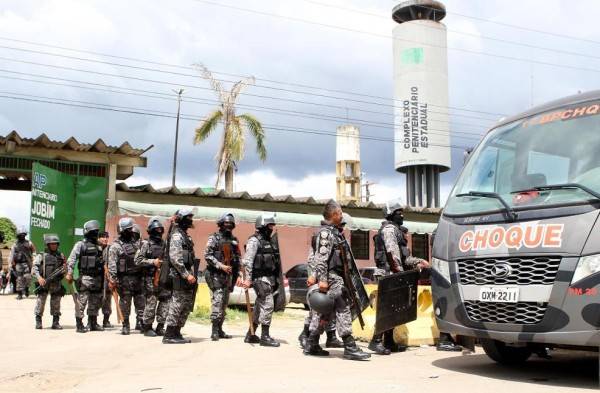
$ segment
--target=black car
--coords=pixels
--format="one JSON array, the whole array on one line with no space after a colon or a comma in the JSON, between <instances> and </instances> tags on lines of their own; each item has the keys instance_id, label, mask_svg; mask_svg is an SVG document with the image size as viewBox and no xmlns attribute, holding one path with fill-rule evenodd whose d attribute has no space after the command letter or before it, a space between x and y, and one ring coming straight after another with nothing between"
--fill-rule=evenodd
<instances>
[{"instance_id":1,"label":"black car","mask_svg":"<svg viewBox=\"0 0 600 393\"><path fill-rule=\"evenodd\" d=\"M301 264L297 264L287 271L285 275L288 280L290 293L290 302L303 304L306 309L308 309L308 305L306 303L306 297L308 289L306 283L308 276L308 266L305 262Z\"/></svg>"}]
</instances>

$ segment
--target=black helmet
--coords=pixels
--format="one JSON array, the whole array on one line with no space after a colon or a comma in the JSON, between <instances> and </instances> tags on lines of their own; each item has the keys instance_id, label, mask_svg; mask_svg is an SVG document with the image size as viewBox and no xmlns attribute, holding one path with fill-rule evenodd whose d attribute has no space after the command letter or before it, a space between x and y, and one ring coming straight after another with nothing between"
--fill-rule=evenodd
<instances>
[{"instance_id":1,"label":"black helmet","mask_svg":"<svg viewBox=\"0 0 600 393\"><path fill-rule=\"evenodd\" d=\"M261 213L256 219L255 224L255 228L257 229L261 229L269 225L270 224L276 224L276 223L275 219L276 215L275 213Z\"/></svg>"},{"instance_id":2,"label":"black helmet","mask_svg":"<svg viewBox=\"0 0 600 393\"><path fill-rule=\"evenodd\" d=\"M91 220L84 223L83 230L84 236L93 231L99 231L100 227L100 225L98 221L96 220Z\"/></svg>"},{"instance_id":3,"label":"black helmet","mask_svg":"<svg viewBox=\"0 0 600 393\"><path fill-rule=\"evenodd\" d=\"M175 218L176 222L179 222L182 218L190 216L193 216L194 214L191 208L189 208L185 207L187 208L182 208L177 210L175 214Z\"/></svg>"},{"instance_id":4,"label":"black helmet","mask_svg":"<svg viewBox=\"0 0 600 393\"><path fill-rule=\"evenodd\" d=\"M394 199L396 200L389 201L385 203L382 209L383 214L385 218L389 217L390 216L395 212L398 210L404 211L404 206L402 205L402 201L399 199Z\"/></svg>"},{"instance_id":5,"label":"black helmet","mask_svg":"<svg viewBox=\"0 0 600 393\"><path fill-rule=\"evenodd\" d=\"M46 246L47 246L52 243L60 244L60 240L58 235L56 234L45 234L44 237L44 242Z\"/></svg>"},{"instance_id":6,"label":"black helmet","mask_svg":"<svg viewBox=\"0 0 600 393\"><path fill-rule=\"evenodd\" d=\"M229 213L226 213L222 215L217 222L217 224L220 228L221 227L226 223L230 223L232 224L232 228L235 228L235 218L233 214Z\"/></svg>"},{"instance_id":7,"label":"black helmet","mask_svg":"<svg viewBox=\"0 0 600 393\"><path fill-rule=\"evenodd\" d=\"M16 234L18 236L22 235L27 235L28 233L28 231L26 227L22 226L20 226L17 231Z\"/></svg>"},{"instance_id":8,"label":"black helmet","mask_svg":"<svg viewBox=\"0 0 600 393\"><path fill-rule=\"evenodd\" d=\"M134 225L134 220L130 217L123 217L119 220L117 230L119 234L123 232L124 230L129 229L133 229Z\"/></svg>"},{"instance_id":9,"label":"black helmet","mask_svg":"<svg viewBox=\"0 0 600 393\"><path fill-rule=\"evenodd\" d=\"M307 297L307 302L311 310L321 314L330 314L334 309L335 304L335 300L330 293L326 293L320 292L319 287L317 284L311 286L308 290Z\"/></svg>"},{"instance_id":10,"label":"black helmet","mask_svg":"<svg viewBox=\"0 0 600 393\"><path fill-rule=\"evenodd\" d=\"M164 230L164 226L160 220L160 218L156 216L154 216L149 219L147 227L147 232L150 234L154 229L161 228Z\"/></svg>"}]
</instances>

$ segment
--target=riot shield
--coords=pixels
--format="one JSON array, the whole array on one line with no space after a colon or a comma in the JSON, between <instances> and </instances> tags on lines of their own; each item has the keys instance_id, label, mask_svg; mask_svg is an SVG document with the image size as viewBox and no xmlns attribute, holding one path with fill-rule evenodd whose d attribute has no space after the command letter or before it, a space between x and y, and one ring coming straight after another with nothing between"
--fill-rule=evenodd
<instances>
[{"instance_id":1,"label":"riot shield","mask_svg":"<svg viewBox=\"0 0 600 393\"><path fill-rule=\"evenodd\" d=\"M279 270L277 276L276 274L277 286L276 293L274 293L274 311L278 312L284 310L286 305L286 299L284 281L282 269L282 264L277 233L274 233L271 238L271 242L272 246L278 257Z\"/></svg>"},{"instance_id":2,"label":"riot shield","mask_svg":"<svg viewBox=\"0 0 600 393\"><path fill-rule=\"evenodd\" d=\"M356 291L356 299L359 304L360 310L363 311L370 306L370 300L359 271L353 254L350 246L348 242L344 239L343 246L345 246L347 253L349 275L352 282L353 287ZM352 318L353 320L357 318L358 314L355 307L351 307Z\"/></svg>"},{"instance_id":3,"label":"riot shield","mask_svg":"<svg viewBox=\"0 0 600 393\"><path fill-rule=\"evenodd\" d=\"M416 320L417 316L417 289L419 272L414 270L396 273L379 279L376 306L376 311L375 334L382 333L400 325Z\"/></svg>"}]
</instances>

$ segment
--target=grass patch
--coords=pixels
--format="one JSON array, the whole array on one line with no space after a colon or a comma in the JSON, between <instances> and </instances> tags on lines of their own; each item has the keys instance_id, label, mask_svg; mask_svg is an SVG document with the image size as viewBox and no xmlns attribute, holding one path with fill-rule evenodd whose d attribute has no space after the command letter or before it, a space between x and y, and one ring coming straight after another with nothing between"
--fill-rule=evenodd
<instances>
[{"instance_id":1,"label":"grass patch","mask_svg":"<svg viewBox=\"0 0 600 393\"><path fill-rule=\"evenodd\" d=\"M211 312L210 307L202 305L197 305L194 310L190 315L190 319L196 322L204 324L211 324L210 317ZM226 317L226 322L239 323L248 323L248 316L247 312L244 308L232 307L228 307ZM304 316L288 312L289 313L283 312L275 312L272 319L279 320L277 319L296 320L303 320Z\"/></svg>"}]
</instances>

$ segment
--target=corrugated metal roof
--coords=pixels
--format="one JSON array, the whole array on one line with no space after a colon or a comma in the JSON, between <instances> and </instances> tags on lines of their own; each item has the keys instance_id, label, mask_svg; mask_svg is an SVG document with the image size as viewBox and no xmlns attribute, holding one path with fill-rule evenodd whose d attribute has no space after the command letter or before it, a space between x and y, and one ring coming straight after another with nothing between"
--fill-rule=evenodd
<instances>
[{"instance_id":1,"label":"corrugated metal roof","mask_svg":"<svg viewBox=\"0 0 600 393\"><path fill-rule=\"evenodd\" d=\"M223 190L213 190L207 191L199 187L195 188L181 188L173 187L155 188L150 184L135 186L129 186L124 183L118 183L116 186L117 191L130 192L140 192L159 194L184 195L194 195L200 197L215 197L228 199L249 200L271 202L277 202L294 204L317 205L325 205L330 199L315 200L313 197L295 197L288 195L274 196L268 193L252 195L246 192L242 192L228 193ZM357 202L352 201L341 203L342 207L374 209L378 209L383 207L383 205L370 202ZM440 215L442 209L436 208L425 208L405 207L405 212Z\"/></svg>"},{"instance_id":2,"label":"corrugated metal roof","mask_svg":"<svg viewBox=\"0 0 600 393\"><path fill-rule=\"evenodd\" d=\"M92 144L85 144L79 143L73 136L64 141L56 141L49 139L47 135L43 133L36 138L28 138L20 136L16 131L13 131L6 136L0 136L0 145L5 145L10 141L14 142L17 146L26 147L36 147L59 150L68 150L84 152L92 152L112 154L119 154L134 157L138 157L145 153L143 149L133 148L127 141L119 146L108 146L101 138Z\"/></svg>"},{"instance_id":3,"label":"corrugated metal roof","mask_svg":"<svg viewBox=\"0 0 600 393\"><path fill-rule=\"evenodd\" d=\"M120 214L152 216L159 216L165 218L171 217L176 210L182 207L182 205L162 204L153 204L119 200L118 203ZM257 216L260 212L255 210L239 209L231 209L201 206L194 206L192 209L195 219L210 221L216 221L225 213L231 213L235 216L237 221L243 222L254 223ZM277 212L276 220L279 225L293 226L316 227L320 226L322 216L315 214L305 214L297 213ZM354 230L375 230L379 229L382 219L377 219L352 217L349 229ZM437 223L432 223L409 221L405 221L405 225L412 233L431 233L437 227Z\"/></svg>"}]
</instances>

